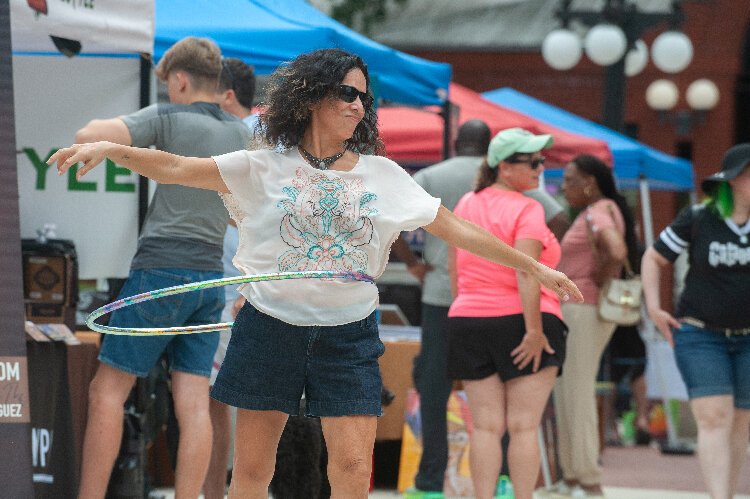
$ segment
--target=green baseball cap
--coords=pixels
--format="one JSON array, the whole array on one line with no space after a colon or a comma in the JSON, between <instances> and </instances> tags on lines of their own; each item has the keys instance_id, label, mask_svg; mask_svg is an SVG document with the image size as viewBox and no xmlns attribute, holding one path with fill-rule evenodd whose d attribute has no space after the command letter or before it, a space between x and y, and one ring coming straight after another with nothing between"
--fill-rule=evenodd
<instances>
[{"instance_id":1,"label":"green baseball cap","mask_svg":"<svg viewBox=\"0 0 750 499\"><path fill-rule=\"evenodd\" d=\"M488 149L487 158L489 168L496 168L500 162L516 153L534 153L552 146L553 142L553 137L548 134L536 135L522 128L511 128L499 131L491 141Z\"/></svg>"}]
</instances>

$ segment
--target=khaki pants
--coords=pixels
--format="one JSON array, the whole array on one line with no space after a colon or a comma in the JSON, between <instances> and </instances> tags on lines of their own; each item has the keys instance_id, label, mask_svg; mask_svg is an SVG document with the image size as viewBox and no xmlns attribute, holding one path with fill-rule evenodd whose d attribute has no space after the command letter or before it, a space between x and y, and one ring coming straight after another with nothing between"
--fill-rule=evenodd
<instances>
[{"instance_id":1,"label":"khaki pants","mask_svg":"<svg viewBox=\"0 0 750 499\"><path fill-rule=\"evenodd\" d=\"M554 391L554 398L559 440L559 457L564 479L569 480L576 480L585 485L601 484L601 468L598 463L600 447L598 429L598 418L596 408L595 383L602 355L615 329L615 324L599 320L595 304L562 304L563 319L569 328L566 346L566 358L564 363L562 376L558 379Z\"/></svg>"}]
</instances>

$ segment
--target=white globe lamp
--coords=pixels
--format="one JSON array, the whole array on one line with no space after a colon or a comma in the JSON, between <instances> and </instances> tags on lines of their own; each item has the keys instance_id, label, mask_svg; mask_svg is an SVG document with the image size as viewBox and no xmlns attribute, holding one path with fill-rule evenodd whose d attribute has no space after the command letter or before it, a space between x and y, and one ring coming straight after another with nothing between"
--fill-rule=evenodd
<instances>
[{"instance_id":1,"label":"white globe lamp","mask_svg":"<svg viewBox=\"0 0 750 499\"><path fill-rule=\"evenodd\" d=\"M629 50L625 57L625 73L629 78L636 75L643 71L647 64L649 59L648 52L648 48L646 44L642 39L636 40L633 48Z\"/></svg>"},{"instance_id":2,"label":"white globe lamp","mask_svg":"<svg viewBox=\"0 0 750 499\"><path fill-rule=\"evenodd\" d=\"M582 48L581 41L578 35L572 31L567 29L557 29L550 32L543 41L542 46L542 55L546 63L553 68L559 70L568 70L575 66L580 60L582 56Z\"/></svg>"},{"instance_id":3,"label":"white globe lamp","mask_svg":"<svg viewBox=\"0 0 750 499\"><path fill-rule=\"evenodd\" d=\"M679 90L674 82L664 79L659 79L651 83L646 90L646 99L648 106L657 111L668 111L675 107L679 98Z\"/></svg>"},{"instance_id":4,"label":"white globe lamp","mask_svg":"<svg viewBox=\"0 0 750 499\"><path fill-rule=\"evenodd\" d=\"M689 85L686 92L686 100L691 108L698 111L708 111L714 108L717 104L719 100L719 90L715 83L707 79L698 79Z\"/></svg>"},{"instance_id":5,"label":"white globe lamp","mask_svg":"<svg viewBox=\"0 0 750 499\"><path fill-rule=\"evenodd\" d=\"M693 54L693 48L692 43L688 37L683 33L678 31L667 31L657 36L651 48L651 55L655 65L661 70L667 73L678 73L687 67L692 60Z\"/></svg>"},{"instance_id":6,"label":"white globe lamp","mask_svg":"<svg viewBox=\"0 0 750 499\"><path fill-rule=\"evenodd\" d=\"M608 66L617 62L622 58L625 53L627 46L627 41L622 29L615 25L611 24L599 24L590 29L586 35L584 42L584 48L587 55L592 61L601 66Z\"/></svg>"}]
</instances>

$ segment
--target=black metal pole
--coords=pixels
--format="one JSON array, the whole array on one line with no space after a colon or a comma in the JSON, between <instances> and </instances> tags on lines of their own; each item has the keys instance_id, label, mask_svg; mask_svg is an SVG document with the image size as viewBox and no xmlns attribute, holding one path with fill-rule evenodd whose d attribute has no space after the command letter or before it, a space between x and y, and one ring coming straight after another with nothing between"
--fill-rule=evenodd
<instances>
[{"instance_id":1,"label":"black metal pole","mask_svg":"<svg viewBox=\"0 0 750 499\"><path fill-rule=\"evenodd\" d=\"M443 160L450 158L451 146L451 128L452 124L451 107L452 107L450 101L446 100L443 104L441 114L444 120L443 139L443 147L442 152Z\"/></svg>"},{"instance_id":2,"label":"black metal pole","mask_svg":"<svg viewBox=\"0 0 750 499\"><path fill-rule=\"evenodd\" d=\"M146 107L150 104L151 84L151 61L148 56L142 54L140 57L140 95L139 104L140 108ZM148 178L139 175L138 184L138 230L140 235L145 220L148 207L149 197L149 183Z\"/></svg>"},{"instance_id":3,"label":"black metal pole","mask_svg":"<svg viewBox=\"0 0 750 499\"><path fill-rule=\"evenodd\" d=\"M0 483L2 487L1 497L24 498L34 496L32 480L32 450L26 340L24 331L23 280L17 176L16 145L14 111L10 16L9 2L0 2L0 176L3 180L0 185L0 305L0 409L0 454L3 463L0 467Z\"/></svg>"},{"instance_id":4,"label":"black metal pole","mask_svg":"<svg viewBox=\"0 0 750 499\"><path fill-rule=\"evenodd\" d=\"M618 62L606 67L605 71L603 95L603 106L602 123L610 129L620 132L624 132L624 117L626 94L625 58L624 57Z\"/></svg>"}]
</instances>

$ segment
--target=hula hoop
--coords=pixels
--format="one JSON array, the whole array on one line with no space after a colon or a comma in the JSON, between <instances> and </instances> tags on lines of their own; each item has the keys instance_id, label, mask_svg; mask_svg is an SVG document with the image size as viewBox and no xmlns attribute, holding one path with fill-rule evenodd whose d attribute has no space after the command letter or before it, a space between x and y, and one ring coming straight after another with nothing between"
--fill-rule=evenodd
<instances>
[{"instance_id":1,"label":"hula hoop","mask_svg":"<svg viewBox=\"0 0 750 499\"><path fill-rule=\"evenodd\" d=\"M91 330L101 333L131 336L146 336L190 334L222 331L231 329L233 322L228 322L193 326L142 328L127 328L96 324L95 320L104 315L131 305L167 296L227 285L276 280L321 278L319 279L350 279L374 284L373 278L363 273L349 272L319 271L300 271L240 276L203 281L159 289L120 299L99 308L90 313L86 320L86 324Z\"/></svg>"}]
</instances>

